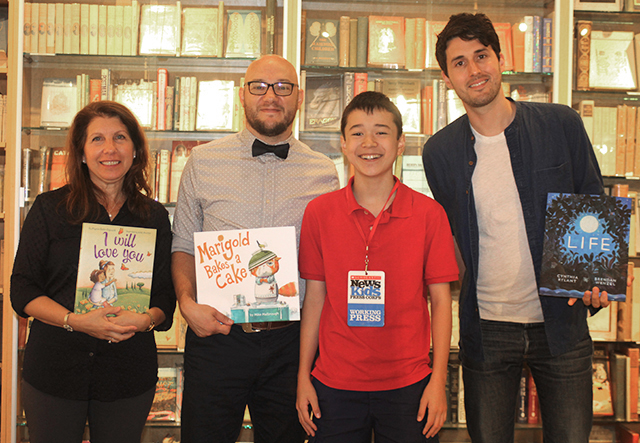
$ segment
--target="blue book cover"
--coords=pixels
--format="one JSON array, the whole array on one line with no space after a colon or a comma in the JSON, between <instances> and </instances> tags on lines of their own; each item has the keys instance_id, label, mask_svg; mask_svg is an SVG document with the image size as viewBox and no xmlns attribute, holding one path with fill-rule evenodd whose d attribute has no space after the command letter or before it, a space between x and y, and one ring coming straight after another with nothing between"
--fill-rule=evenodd
<instances>
[{"instance_id":1,"label":"blue book cover","mask_svg":"<svg viewBox=\"0 0 640 443\"><path fill-rule=\"evenodd\" d=\"M625 301L628 264L628 248L631 210L631 199L620 197L549 193L547 200L547 208L541 274L539 289L541 295L582 298L584 292L596 286L602 291L607 291L610 300Z\"/></svg>"}]
</instances>

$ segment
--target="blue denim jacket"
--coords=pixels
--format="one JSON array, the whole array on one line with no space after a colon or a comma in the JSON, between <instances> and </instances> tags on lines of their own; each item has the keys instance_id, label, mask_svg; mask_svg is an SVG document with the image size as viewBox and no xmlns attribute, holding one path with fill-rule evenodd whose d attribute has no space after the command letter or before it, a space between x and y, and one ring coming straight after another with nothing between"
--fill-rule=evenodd
<instances>
[{"instance_id":1,"label":"blue denim jacket","mask_svg":"<svg viewBox=\"0 0 640 443\"><path fill-rule=\"evenodd\" d=\"M514 120L504 131L523 212L527 236L537 281L540 277L547 192L599 194L603 193L603 182L595 156L581 119L575 111L565 105L516 102L516 114ZM482 341L476 289L478 268L479 244L478 225L472 186L472 175L476 164L475 139L466 114L431 137L424 146L423 157L425 172L434 197L445 209L466 267L461 289L459 309L460 325L460 346L465 355L477 361L483 361ZM552 354L557 355L570 351L588 332L586 319L588 310L582 302L568 307L566 298L540 296L548 341Z\"/></svg>"}]
</instances>

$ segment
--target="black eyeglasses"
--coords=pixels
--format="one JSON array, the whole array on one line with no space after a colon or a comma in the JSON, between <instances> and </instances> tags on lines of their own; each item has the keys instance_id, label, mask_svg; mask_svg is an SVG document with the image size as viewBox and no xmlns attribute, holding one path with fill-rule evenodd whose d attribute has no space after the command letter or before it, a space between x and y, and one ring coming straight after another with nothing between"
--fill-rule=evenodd
<instances>
[{"instance_id":1,"label":"black eyeglasses","mask_svg":"<svg viewBox=\"0 0 640 443\"><path fill-rule=\"evenodd\" d=\"M267 94L269 88L272 87L275 95L280 96L290 96L294 90L295 84L288 82L279 82L271 84L265 82L257 81L252 81L247 83L248 88L249 92L253 95L262 96Z\"/></svg>"}]
</instances>

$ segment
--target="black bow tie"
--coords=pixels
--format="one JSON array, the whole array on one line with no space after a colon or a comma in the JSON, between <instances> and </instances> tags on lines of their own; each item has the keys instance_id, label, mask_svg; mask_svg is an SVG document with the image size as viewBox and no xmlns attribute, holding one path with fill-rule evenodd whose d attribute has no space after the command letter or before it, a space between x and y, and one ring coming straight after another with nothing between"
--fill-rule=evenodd
<instances>
[{"instance_id":1,"label":"black bow tie","mask_svg":"<svg viewBox=\"0 0 640 443\"><path fill-rule=\"evenodd\" d=\"M270 145L266 144L258 139L256 139L252 146L252 156L256 157L270 152L282 159L286 159L288 155L289 147L288 143L276 145Z\"/></svg>"}]
</instances>

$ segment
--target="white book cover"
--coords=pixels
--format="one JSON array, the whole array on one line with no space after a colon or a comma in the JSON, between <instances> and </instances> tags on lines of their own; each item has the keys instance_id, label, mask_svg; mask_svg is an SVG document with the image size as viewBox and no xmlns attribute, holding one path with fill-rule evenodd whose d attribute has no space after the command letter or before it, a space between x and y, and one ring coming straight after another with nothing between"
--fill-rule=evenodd
<instances>
[{"instance_id":1,"label":"white book cover","mask_svg":"<svg viewBox=\"0 0 640 443\"><path fill-rule=\"evenodd\" d=\"M199 93L198 99L197 118L197 123L196 130L222 130L231 131L233 127L233 105L234 81L213 80L211 81L200 81L198 89Z\"/></svg>"},{"instance_id":2,"label":"white book cover","mask_svg":"<svg viewBox=\"0 0 640 443\"><path fill-rule=\"evenodd\" d=\"M89 7L89 55L98 55L99 35L99 5L95 4L91 4Z\"/></svg>"},{"instance_id":3,"label":"white book cover","mask_svg":"<svg viewBox=\"0 0 640 443\"><path fill-rule=\"evenodd\" d=\"M637 88L636 75L636 64L634 52L634 34L630 31L616 31L608 32L593 30L591 35L589 87L596 89L608 89L631 90Z\"/></svg>"},{"instance_id":4,"label":"white book cover","mask_svg":"<svg viewBox=\"0 0 640 443\"><path fill-rule=\"evenodd\" d=\"M75 79L46 78L43 82L42 90L41 113L41 126L46 127L69 127L77 111L77 89Z\"/></svg>"},{"instance_id":5,"label":"white book cover","mask_svg":"<svg viewBox=\"0 0 640 443\"><path fill-rule=\"evenodd\" d=\"M214 307L237 323L300 320L300 301L299 296L296 239L294 227L263 228L207 232L198 232L194 234L197 293L197 302Z\"/></svg>"},{"instance_id":6,"label":"white book cover","mask_svg":"<svg viewBox=\"0 0 640 443\"><path fill-rule=\"evenodd\" d=\"M98 55L107 55L107 13L108 15L107 5L99 5L98 20Z\"/></svg>"}]
</instances>

